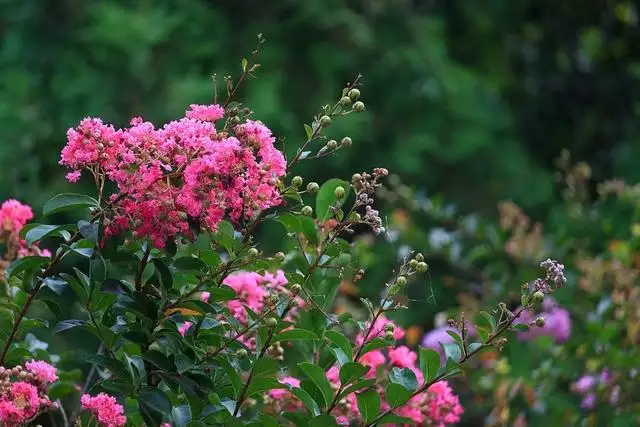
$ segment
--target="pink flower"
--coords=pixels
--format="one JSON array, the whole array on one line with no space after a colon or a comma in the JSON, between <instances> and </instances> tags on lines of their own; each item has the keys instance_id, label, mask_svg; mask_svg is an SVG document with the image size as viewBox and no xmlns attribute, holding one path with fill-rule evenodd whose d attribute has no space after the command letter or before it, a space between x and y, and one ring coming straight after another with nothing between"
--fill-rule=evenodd
<instances>
[{"instance_id":1,"label":"pink flower","mask_svg":"<svg viewBox=\"0 0 640 427\"><path fill-rule=\"evenodd\" d=\"M126 422L126 418L124 415L124 408L118 404L115 398L104 393L101 393L93 397L87 394L81 395L81 403L83 408L92 412L99 422L102 427L119 427L124 426Z\"/></svg>"},{"instance_id":2,"label":"pink flower","mask_svg":"<svg viewBox=\"0 0 640 427\"><path fill-rule=\"evenodd\" d=\"M27 370L36 376L38 380L44 383L50 383L55 381L59 378L56 373L57 369L53 366L46 362L42 361L38 361L32 360L33 361L26 362L25 366Z\"/></svg>"},{"instance_id":3,"label":"pink flower","mask_svg":"<svg viewBox=\"0 0 640 427\"><path fill-rule=\"evenodd\" d=\"M207 303L208 301L210 297L210 292L208 292L204 291L206 292L201 292L200 297L200 301Z\"/></svg>"},{"instance_id":4,"label":"pink flower","mask_svg":"<svg viewBox=\"0 0 640 427\"><path fill-rule=\"evenodd\" d=\"M0 228L4 229L12 233L18 233L28 221L33 218L33 213L30 206L23 204L18 201L13 199L5 200L0 207Z\"/></svg>"},{"instance_id":5,"label":"pink flower","mask_svg":"<svg viewBox=\"0 0 640 427\"><path fill-rule=\"evenodd\" d=\"M186 112L186 116L187 118L213 122L221 119L224 115L224 109L219 105L202 105L192 104Z\"/></svg>"},{"instance_id":6,"label":"pink flower","mask_svg":"<svg viewBox=\"0 0 640 427\"><path fill-rule=\"evenodd\" d=\"M464 410L460 404L458 396L454 394L446 381L439 381L430 386L427 391L428 399L426 410L426 415L432 423L438 426L443 426L447 424L453 424L459 422Z\"/></svg>"},{"instance_id":7,"label":"pink flower","mask_svg":"<svg viewBox=\"0 0 640 427\"><path fill-rule=\"evenodd\" d=\"M38 412L40 405L40 400L37 389L34 385L24 382L14 382L11 387L11 401L16 408L18 409L20 417L24 420L31 418Z\"/></svg>"},{"instance_id":8,"label":"pink flower","mask_svg":"<svg viewBox=\"0 0 640 427\"><path fill-rule=\"evenodd\" d=\"M373 350L363 355L360 359L360 363L364 365L369 367L370 369L365 376L368 378L375 378L378 367L386 364L386 360L384 354L379 350Z\"/></svg>"},{"instance_id":9,"label":"pink flower","mask_svg":"<svg viewBox=\"0 0 640 427\"><path fill-rule=\"evenodd\" d=\"M184 337L193 324L193 323L189 321L185 321L178 329L178 331L181 336Z\"/></svg>"},{"instance_id":10,"label":"pink flower","mask_svg":"<svg viewBox=\"0 0 640 427\"><path fill-rule=\"evenodd\" d=\"M357 344L361 344L365 339L367 343L368 342L374 339L374 338L384 336L385 332L385 327L387 324L391 324L394 326L393 335L395 340L399 340L403 338L405 334L404 329L388 319L383 315L382 315L377 318L368 334L366 333L369 329L370 324L368 323L365 328L363 333L359 333L356 339Z\"/></svg>"},{"instance_id":11,"label":"pink flower","mask_svg":"<svg viewBox=\"0 0 640 427\"><path fill-rule=\"evenodd\" d=\"M289 396L289 391L285 389L273 389L268 392L268 394L272 399L280 400L288 396ZM283 378L279 380L280 383L291 386L296 388L300 387L300 382L297 378L288 376Z\"/></svg>"},{"instance_id":12,"label":"pink flower","mask_svg":"<svg viewBox=\"0 0 640 427\"><path fill-rule=\"evenodd\" d=\"M578 380L574 385L574 391L580 394L583 394L592 389L597 383L596 377L592 375L585 375Z\"/></svg>"},{"instance_id":13,"label":"pink flower","mask_svg":"<svg viewBox=\"0 0 640 427\"><path fill-rule=\"evenodd\" d=\"M392 364L401 368L415 366L417 358L417 354L405 346L401 346L394 349L389 350L389 358Z\"/></svg>"}]
</instances>

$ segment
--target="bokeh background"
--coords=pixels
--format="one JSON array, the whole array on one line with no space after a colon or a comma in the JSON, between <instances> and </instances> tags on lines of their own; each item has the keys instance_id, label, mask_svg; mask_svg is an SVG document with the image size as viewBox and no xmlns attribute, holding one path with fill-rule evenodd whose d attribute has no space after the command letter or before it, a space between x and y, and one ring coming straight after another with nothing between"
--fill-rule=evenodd
<instances>
[{"instance_id":1,"label":"bokeh background","mask_svg":"<svg viewBox=\"0 0 640 427\"><path fill-rule=\"evenodd\" d=\"M318 182L383 165L394 173L395 205L406 203L406 210L380 208L397 227L413 219L402 240L382 245L361 288L344 294L376 295L404 247L430 252L430 281L408 295L409 310L399 315L403 322L426 332L436 324L435 314L482 299L485 287L515 277L535 277L534 263L524 270L503 254L474 254L463 259L450 247L445 255L434 249L452 242L452 230L465 248L480 248L496 239L493 228L483 228L482 221L498 223L498 203L510 199L526 212L532 222L556 225L566 179L558 181L558 159L565 148L573 160L590 164L590 180L580 191L593 195L596 182L615 177L634 183L640 179L640 34L637 3L629 1L592 2L539 0L465 2L425 0L291 0L265 1L143 0L0 0L0 200L15 198L32 205L37 213L48 198L60 191L82 191L65 182L63 170L57 163L67 129L89 114L124 127L132 116L141 116L159 124L181 115L189 104L213 102L213 73L223 91L223 76L239 73L241 59L254 48L258 32L267 39L256 78L245 85L240 96L283 141L291 154L304 138L303 123L309 123L320 106L336 99L343 85L361 72L367 112L333 124L330 131L338 139L348 134L354 146L322 161L302 163L297 172ZM568 399L568 383L582 372L578 366L564 376L560 399ZM527 376L540 359L514 364L517 375ZM491 409L489 404L476 401L479 415L467 422L474 426ZM595 245L607 246L606 237L592 236ZM557 296L561 303L571 301L572 292ZM525 346L515 348L521 356L528 352Z\"/></svg>"}]
</instances>

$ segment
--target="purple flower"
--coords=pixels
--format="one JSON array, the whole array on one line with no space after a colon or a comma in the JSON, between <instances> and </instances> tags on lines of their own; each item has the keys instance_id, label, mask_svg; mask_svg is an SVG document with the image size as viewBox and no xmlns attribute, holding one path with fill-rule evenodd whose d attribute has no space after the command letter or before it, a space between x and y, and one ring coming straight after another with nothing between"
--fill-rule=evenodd
<instances>
[{"instance_id":1,"label":"purple flower","mask_svg":"<svg viewBox=\"0 0 640 427\"><path fill-rule=\"evenodd\" d=\"M521 332L517 335L519 339L525 341L531 340L541 336L551 336L556 344L565 342L570 338L572 329L572 322L570 314L567 310L559 306L551 299L547 297L550 301L545 301L541 315L545 319L545 323L543 327L532 326L528 332ZM516 323L528 324L535 319L534 315L529 312L524 312Z\"/></svg>"},{"instance_id":2,"label":"purple flower","mask_svg":"<svg viewBox=\"0 0 640 427\"><path fill-rule=\"evenodd\" d=\"M450 331L461 335L461 331L457 328L449 326L443 326L430 331L423 337L422 344L423 347L432 349L438 352L441 358L441 364L445 364L446 360L445 354L441 344L453 343L454 339L446 332ZM475 329L472 323L467 323L467 330L469 334L475 334Z\"/></svg>"},{"instance_id":3,"label":"purple flower","mask_svg":"<svg viewBox=\"0 0 640 427\"><path fill-rule=\"evenodd\" d=\"M574 385L574 391L580 394L584 394L593 388L596 384L596 377L592 375L585 375L576 381Z\"/></svg>"},{"instance_id":4,"label":"purple flower","mask_svg":"<svg viewBox=\"0 0 640 427\"><path fill-rule=\"evenodd\" d=\"M581 403L581 407L588 410L592 409L595 405L596 401L596 395L593 393L589 393L591 394L586 395L582 401Z\"/></svg>"}]
</instances>

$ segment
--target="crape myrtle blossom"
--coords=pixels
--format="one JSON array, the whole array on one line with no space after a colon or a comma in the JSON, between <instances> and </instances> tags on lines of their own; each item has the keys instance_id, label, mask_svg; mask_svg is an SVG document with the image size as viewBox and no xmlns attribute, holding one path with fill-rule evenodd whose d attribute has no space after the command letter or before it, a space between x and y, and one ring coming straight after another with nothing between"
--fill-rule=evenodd
<instances>
[{"instance_id":1,"label":"crape myrtle blossom","mask_svg":"<svg viewBox=\"0 0 640 427\"><path fill-rule=\"evenodd\" d=\"M62 151L60 163L72 170L66 177L73 182L77 181L84 169L90 172L101 192L105 181L110 181L116 185L117 191L107 198L104 223L106 237L130 230L139 238L148 238L156 247L164 247L166 241L177 235L192 237L191 223L196 222L205 230L215 230L226 215L235 223L254 218L257 212L280 204L279 179L286 173L286 161L283 154L274 146L275 138L267 127L259 121L248 120L223 131L217 131L215 122L223 118L224 110L220 105L194 105L190 106L184 117L158 128L140 118L134 118L126 129L116 129L97 118L86 118L67 132L67 144Z\"/></svg>"},{"instance_id":2,"label":"crape myrtle blossom","mask_svg":"<svg viewBox=\"0 0 640 427\"><path fill-rule=\"evenodd\" d=\"M541 315L544 319L544 326L531 327L529 331L518 333L518 339L525 341L531 340L541 336L548 336L552 337L555 343L559 344L565 342L570 338L572 329L572 321L569 311L564 308L559 306L553 298L547 296L543 303ZM536 315L526 310L515 323L528 324L535 321Z\"/></svg>"},{"instance_id":3,"label":"crape myrtle blossom","mask_svg":"<svg viewBox=\"0 0 640 427\"><path fill-rule=\"evenodd\" d=\"M82 408L92 413L98 421L101 427L123 427L126 423L126 416L124 416L124 409L122 405L118 404L114 397L100 392L97 396L92 396L85 394L81 396L81 402Z\"/></svg>"},{"instance_id":4,"label":"crape myrtle blossom","mask_svg":"<svg viewBox=\"0 0 640 427\"><path fill-rule=\"evenodd\" d=\"M598 395L608 400L608 404L613 405L617 405L619 401L621 389L619 385L615 384L613 376L609 370L605 369L599 375L593 374L584 375L572 384L571 388L574 393L584 396L581 402L581 407L586 410L590 410L594 408L598 400L598 396L597 392L600 388L604 389L604 395Z\"/></svg>"},{"instance_id":5,"label":"crape myrtle blossom","mask_svg":"<svg viewBox=\"0 0 640 427\"><path fill-rule=\"evenodd\" d=\"M23 425L40 413L52 409L57 409L57 403L51 402L47 394L48 384L57 380L57 372L55 367L43 361L32 360L26 363L26 369L19 365L11 368L0 367L0 424L4 426L18 426Z\"/></svg>"},{"instance_id":6,"label":"crape myrtle blossom","mask_svg":"<svg viewBox=\"0 0 640 427\"><path fill-rule=\"evenodd\" d=\"M458 397L454 394L447 381L438 381L430 386L426 391L415 396L404 405L393 412L411 419L418 425L442 427L459 422L464 409L460 404ZM359 359L359 363L369 368L364 377L377 380L377 389L382 399L381 406L383 410L389 409L389 405L386 401L384 391L390 371L394 368L408 368L414 373L419 384L423 383L424 379L418 365L418 356L416 352L405 346L391 346L387 348L374 350L366 353ZM279 413L283 410L296 411L304 408L301 402L297 399L287 390L271 390L265 397L266 411L273 413ZM352 420L361 418L355 393L350 393L338 402L332 412L339 425L349 425ZM366 342L388 331L392 330L395 337L404 337L404 330L383 316L379 316L373 326L372 331ZM336 393L340 388L340 366L334 365L326 373L327 379ZM279 382L295 387L299 387L300 379L289 377L283 377ZM364 334L358 336L359 346L364 342ZM365 325L366 332L370 325Z\"/></svg>"}]
</instances>

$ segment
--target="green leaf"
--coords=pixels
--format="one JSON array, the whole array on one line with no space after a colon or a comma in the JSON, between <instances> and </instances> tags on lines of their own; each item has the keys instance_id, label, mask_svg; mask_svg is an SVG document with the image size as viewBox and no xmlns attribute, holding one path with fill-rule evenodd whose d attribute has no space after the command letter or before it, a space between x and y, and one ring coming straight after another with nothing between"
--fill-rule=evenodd
<instances>
[{"instance_id":1,"label":"green leaf","mask_svg":"<svg viewBox=\"0 0 640 427\"><path fill-rule=\"evenodd\" d=\"M58 323L55 328L54 330L54 334L58 334L69 330L74 328L81 327L85 326L86 322L86 321L74 319L70 319L72 320L64 320Z\"/></svg>"},{"instance_id":2,"label":"green leaf","mask_svg":"<svg viewBox=\"0 0 640 427\"><path fill-rule=\"evenodd\" d=\"M291 329L282 332L274 336L272 340L274 342L282 341L303 340L319 340L318 336L313 332L305 329Z\"/></svg>"},{"instance_id":3,"label":"green leaf","mask_svg":"<svg viewBox=\"0 0 640 427\"><path fill-rule=\"evenodd\" d=\"M385 390L385 398L389 405L393 408L397 408L405 404L411 397L413 393L401 385L396 383L389 383Z\"/></svg>"},{"instance_id":4,"label":"green leaf","mask_svg":"<svg viewBox=\"0 0 640 427\"><path fill-rule=\"evenodd\" d=\"M154 274L158 279L163 289L167 291L171 289L173 285L173 277L170 270L162 260L156 258L152 261L155 268Z\"/></svg>"},{"instance_id":5,"label":"green leaf","mask_svg":"<svg viewBox=\"0 0 640 427\"><path fill-rule=\"evenodd\" d=\"M54 196L46 202L43 208L43 215L48 216L60 212L74 209L78 209L92 207L99 207L98 201L86 195L69 193L62 193Z\"/></svg>"},{"instance_id":6,"label":"green leaf","mask_svg":"<svg viewBox=\"0 0 640 427\"><path fill-rule=\"evenodd\" d=\"M99 227L98 223L94 223L84 220L80 220L77 225L78 229L82 236L93 243L97 244L99 239Z\"/></svg>"},{"instance_id":7,"label":"green leaf","mask_svg":"<svg viewBox=\"0 0 640 427\"><path fill-rule=\"evenodd\" d=\"M436 377L440 369L440 360L441 362L440 354L436 351L429 348L419 347L420 367L423 374L425 383L430 381Z\"/></svg>"},{"instance_id":8,"label":"green leaf","mask_svg":"<svg viewBox=\"0 0 640 427\"><path fill-rule=\"evenodd\" d=\"M56 400L75 392L75 383L68 381L57 381L50 386L48 390L48 396L51 401L56 401Z\"/></svg>"},{"instance_id":9,"label":"green leaf","mask_svg":"<svg viewBox=\"0 0 640 427\"><path fill-rule=\"evenodd\" d=\"M360 354L361 356L371 351L376 350L382 348L386 348L390 346L391 344L390 342L384 339L380 338L374 338L374 339L368 342L363 348Z\"/></svg>"},{"instance_id":10,"label":"green leaf","mask_svg":"<svg viewBox=\"0 0 640 427\"><path fill-rule=\"evenodd\" d=\"M495 333L497 326L495 318L492 315L485 311L481 311L480 314L483 317L490 327L491 332Z\"/></svg>"},{"instance_id":11,"label":"green leaf","mask_svg":"<svg viewBox=\"0 0 640 427\"><path fill-rule=\"evenodd\" d=\"M189 405L182 405L174 407L171 411L171 413L174 423L174 427L186 427L191 422L192 416L191 409Z\"/></svg>"},{"instance_id":12,"label":"green leaf","mask_svg":"<svg viewBox=\"0 0 640 427\"><path fill-rule=\"evenodd\" d=\"M523 324L519 323L517 324L513 324L511 327L512 330L514 330L522 332L528 332L530 328L529 327L527 324Z\"/></svg>"},{"instance_id":13,"label":"green leaf","mask_svg":"<svg viewBox=\"0 0 640 427\"><path fill-rule=\"evenodd\" d=\"M462 357L462 351L460 345L456 343L440 343L444 350L447 359L450 359L455 362L459 362Z\"/></svg>"},{"instance_id":14,"label":"green leaf","mask_svg":"<svg viewBox=\"0 0 640 427\"><path fill-rule=\"evenodd\" d=\"M412 419L405 417L399 416L393 413L389 413L380 419L377 424L380 425L391 425L389 424L398 425L413 425L416 423Z\"/></svg>"},{"instance_id":15,"label":"green leaf","mask_svg":"<svg viewBox=\"0 0 640 427\"><path fill-rule=\"evenodd\" d=\"M336 331L329 330L324 334L328 338L334 343L343 351L349 361L353 359L353 349L352 345L348 339L341 333Z\"/></svg>"},{"instance_id":16,"label":"green leaf","mask_svg":"<svg viewBox=\"0 0 640 427\"><path fill-rule=\"evenodd\" d=\"M167 371L171 371L172 369L171 363L166 355L161 352L157 350L150 350L143 354L143 359L162 369Z\"/></svg>"},{"instance_id":17,"label":"green leaf","mask_svg":"<svg viewBox=\"0 0 640 427\"><path fill-rule=\"evenodd\" d=\"M364 418L365 422L370 422L378 416L380 412L380 407L381 401L380 396L376 390L369 390L364 392L363 392L356 395L357 399L358 408L362 417Z\"/></svg>"},{"instance_id":18,"label":"green leaf","mask_svg":"<svg viewBox=\"0 0 640 427\"><path fill-rule=\"evenodd\" d=\"M309 423L309 427L337 427L338 425L336 419L330 415L324 414L314 417Z\"/></svg>"},{"instance_id":19,"label":"green leaf","mask_svg":"<svg viewBox=\"0 0 640 427\"><path fill-rule=\"evenodd\" d=\"M146 388L141 390L139 394L139 402L144 405L153 410L161 414L167 414L171 411L172 407L171 402L167 396L164 392L157 388Z\"/></svg>"},{"instance_id":20,"label":"green leaf","mask_svg":"<svg viewBox=\"0 0 640 427\"><path fill-rule=\"evenodd\" d=\"M333 216L331 208L333 206L339 208L347 198L350 190L350 184L346 181L338 179L330 179L321 186L316 197L316 215L319 221L323 222ZM345 191L345 196L338 200L335 195L335 189L338 187L343 187Z\"/></svg>"},{"instance_id":21,"label":"green leaf","mask_svg":"<svg viewBox=\"0 0 640 427\"><path fill-rule=\"evenodd\" d=\"M356 392L366 388L374 387L376 384L376 379L369 378L371 379L364 379L354 383L343 390L340 394L338 398L341 399L346 396L354 392Z\"/></svg>"},{"instance_id":22,"label":"green leaf","mask_svg":"<svg viewBox=\"0 0 640 427\"><path fill-rule=\"evenodd\" d=\"M12 262L6 270L6 277L10 278L24 271L40 269L43 264L49 260L49 258L41 256L29 256L20 258Z\"/></svg>"},{"instance_id":23,"label":"green leaf","mask_svg":"<svg viewBox=\"0 0 640 427\"><path fill-rule=\"evenodd\" d=\"M309 140L313 134L313 132L312 127L306 124L304 124L305 133L307 138L307 140Z\"/></svg>"},{"instance_id":24,"label":"green leaf","mask_svg":"<svg viewBox=\"0 0 640 427\"><path fill-rule=\"evenodd\" d=\"M248 388L247 392L249 396L256 394L261 394L267 391L275 389L289 389L289 386L285 385L274 378L257 378L253 379Z\"/></svg>"},{"instance_id":25,"label":"green leaf","mask_svg":"<svg viewBox=\"0 0 640 427\"><path fill-rule=\"evenodd\" d=\"M172 265L177 270L181 272L207 273L209 267L201 260L197 258L193 257L182 257L175 260Z\"/></svg>"},{"instance_id":26,"label":"green leaf","mask_svg":"<svg viewBox=\"0 0 640 427\"><path fill-rule=\"evenodd\" d=\"M26 233L25 238L28 246L32 245L36 242L50 236L61 236L60 231L64 231L69 226L51 225L39 225L33 228L32 228Z\"/></svg>"},{"instance_id":27,"label":"green leaf","mask_svg":"<svg viewBox=\"0 0 640 427\"><path fill-rule=\"evenodd\" d=\"M401 368L394 367L389 374L389 378L391 382L400 385L406 389L411 391L415 391L418 387L418 382L415 373L411 369L407 368Z\"/></svg>"},{"instance_id":28,"label":"green leaf","mask_svg":"<svg viewBox=\"0 0 640 427\"><path fill-rule=\"evenodd\" d=\"M227 359L223 357L217 359L219 363L220 363L228 378L234 391L234 397L238 397L240 390L242 386L242 383L237 370L233 367L231 365Z\"/></svg>"},{"instance_id":29,"label":"green leaf","mask_svg":"<svg viewBox=\"0 0 640 427\"><path fill-rule=\"evenodd\" d=\"M340 380L342 385L345 386L352 382L354 379L359 379L365 375L371 368L355 362L348 362L343 365L340 370L339 374Z\"/></svg>"},{"instance_id":30,"label":"green leaf","mask_svg":"<svg viewBox=\"0 0 640 427\"><path fill-rule=\"evenodd\" d=\"M290 392L298 398L313 415L317 415L321 414L319 406L311 396L305 390L295 387L290 388Z\"/></svg>"},{"instance_id":31,"label":"green leaf","mask_svg":"<svg viewBox=\"0 0 640 427\"><path fill-rule=\"evenodd\" d=\"M318 388L322 395L324 399L324 404L320 405L325 407L331 403L333 398L333 390L331 386L326 377L325 371L320 367L312 363L307 362L303 362L298 364L298 365L305 374Z\"/></svg>"},{"instance_id":32,"label":"green leaf","mask_svg":"<svg viewBox=\"0 0 640 427\"><path fill-rule=\"evenodd\" d=\"M74 277L70 275L62 272L59 276L72 288L83 304L87 303L89 297L88 288L83 287L83 284Z\"/></svg>"}]
</instances>

